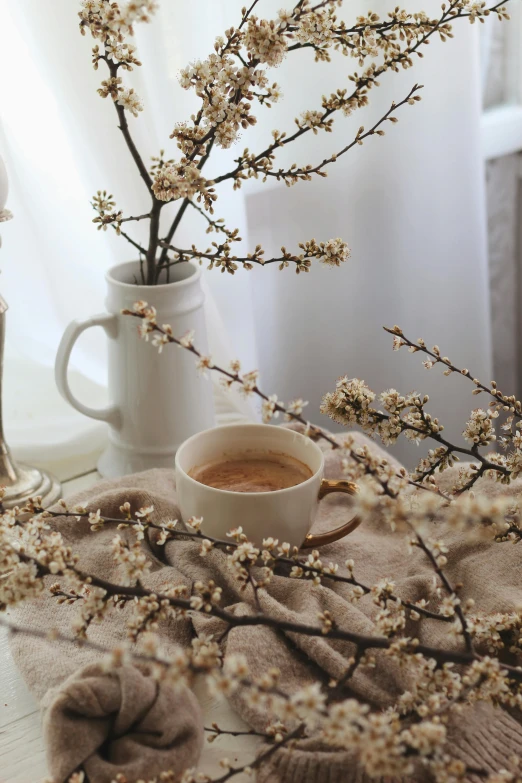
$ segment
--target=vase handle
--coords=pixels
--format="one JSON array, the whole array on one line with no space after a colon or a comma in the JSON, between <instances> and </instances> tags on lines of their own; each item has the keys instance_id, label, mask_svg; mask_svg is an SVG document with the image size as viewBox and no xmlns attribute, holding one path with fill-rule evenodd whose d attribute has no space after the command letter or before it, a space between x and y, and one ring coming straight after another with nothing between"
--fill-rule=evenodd
<instances>
[{"instance_id":1,"label":"vase handle","mask_svg":"<svg viewBox=\"0 0 522 783\"><path fill-rule=\"evenodd\" d=\"M58 390L63 398L75 409L90 418L107 422L114 427L118 427L121 422L121 414L118 406L112 405L99 409L92 408L79 401L73 394L69 386L68 373L68 367L72 351L78 337L87 329L91 327L100 326L104 329L108 337L116 337L118 320L117 315L104 313L81 320L72 321L63 334L58 350L55 363L55 379Z\"/></svg>"}]
</instances>

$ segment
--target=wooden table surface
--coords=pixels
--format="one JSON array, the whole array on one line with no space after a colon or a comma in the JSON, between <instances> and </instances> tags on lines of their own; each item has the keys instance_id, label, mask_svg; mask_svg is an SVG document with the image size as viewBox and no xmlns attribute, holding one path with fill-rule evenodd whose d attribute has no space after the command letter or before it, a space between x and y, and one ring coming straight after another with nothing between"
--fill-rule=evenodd
<instances>
[{"instance_id":1,"label":"wooden table surface","mask_svg":"<svg viewBox=\"0 0 522 783\"><path fill-rule=\"evenodd\" d=\"M7 630L0 628L0 783L39 783L48 775L38 707L17 670L9 647ZM251 737L220 737L211 744L206 742L198 770L216 778L225 771L219 765L219 760L225 756L236 766L249 763L254 757L259 740ZM203 710L205 727L217 722L221 728L232 730L245 730L249 728L230 707L225 699L217 700L209 696L202 681L196 685L195 691ZM83 475L68 478L63 484L63 496L67 497L94 484L100 478L94 470ZM226 423L245 419L232 411L222 409L218 414L218 423ZM238 783L252 782L251 777L241 774L233 779Z\"/></svg>"}]
</instances>

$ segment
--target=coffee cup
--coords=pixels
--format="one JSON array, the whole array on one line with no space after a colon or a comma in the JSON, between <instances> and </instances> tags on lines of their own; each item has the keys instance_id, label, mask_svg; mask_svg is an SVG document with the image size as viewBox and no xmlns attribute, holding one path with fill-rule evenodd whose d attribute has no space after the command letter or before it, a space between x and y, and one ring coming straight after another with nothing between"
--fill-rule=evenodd
<instances>
[{"instance_id":1,"label":"coffee cup","mask_svg":"<svg viewBox=\"0 0 522 783\"><path fill-rule=\"evenodd\" d=\"M317 513L319 501L326 495L336 491L354 496L358 490L355 483L345 480L329 480L324 478L324 456L322 451L309 437L288 428L262 424L237 424L221 426L198 433L187 440L178 449L175 460L177 496L182 519L186 521L192 517L203 518L201 531L212 538L225 539L227 531L241 526L247 538L260 547L264 538L270 537L300 548L315 548L341 539L359 526L361 519L353 517L343 525L331 531L315 535L310 532ZM271 491L249 492L218 488L202 483L189 474L202 465L221 460L226 461L243 454L247 460L249 454L258 456L264 454L274 458L278 455L298 461L308 468L306 480L293 486Z\"/></svg>"}]
</instances>

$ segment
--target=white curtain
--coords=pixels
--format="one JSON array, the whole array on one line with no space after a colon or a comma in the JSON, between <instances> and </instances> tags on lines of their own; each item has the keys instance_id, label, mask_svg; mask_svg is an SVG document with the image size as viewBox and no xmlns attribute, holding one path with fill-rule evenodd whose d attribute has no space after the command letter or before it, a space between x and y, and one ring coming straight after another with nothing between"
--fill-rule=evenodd
<instances>
[{"instance_id":1,"label":"white curtain","mask_svg":"<svg viewBox=\"0 0 522 783\"><path fill-rule=\"evenodd\" d=\"M310 135L300 148L285 149L284 162L318 162L353 138L360 124L370 127L394 101L402 100L415 82L425 85L422 103L400 109L398 125L388 125L385 138L374 138L349 152L330 169L328 178L298 185L253 191L246 198L251 243L264 242L269 252L311 236L321 241L340 234L352 247L352 258L342 269L316 268L300 277L273 269L254 270L252 285L259 356L267 387L277 389L284 400L300 394L308 399L313 420L321 424L318 408L323 393L334 388L336 378L342 374L364 378L376 391L394 386L404 392L414 389L430 394L433 414L440 415L449 436L459 438L470 409L478 405L469 382L457 377L445 378L439 368L426 372L418 355L392 353L390 336L382 333L381 326L399 324L412 339L422 337L439 348L457 364L490 381L491 352L484 175L480 146L481 95L479 45L476 27L462 21L454 25L455 39L446 45L434 38L413 69L383 77L381 88L371 91L369 110L336 123L336 131L321 138ZM349 85L344 74L355 65L339 55L331 66L314 64L304 51L277 73L287 104L275 110L271 127L290 127L288 115L320 104L321 94ZM397 447L396 453L410 465L419 457L416 448L405 442ZM364 3L348 3L342 12L346 20L368 9ZM435 16L440 12L439 2L421 3L421 7ZM371 7L384 17L390 5L380 1Z\"/></svg>"},{"instance_id":2,"label":"white curtain","mask_svg":"<svg viewBox=\"0 0 522 783\"><path fill-rule=\"evenodd\" d=\"M402 99L415 81L426 84L422 104L401 109L399 125L389 125L385 138L374 138L349 153L330 169L329 177L291 188L253 183L238 193L223 184L216 213L241 230L244 251L260 242L271 255L284 244L293 249L304 239L342 236L352 248L352 259L341 269L314 268L307 276L270 267L229 276L211 272L205 277L212 293L210 327L217 353L240 356L246 367L259 366L264 388L286 400L300 395L310 401L309 416L324 425L318 412L319 400L341 374L358 375L379 390L393 385L407 392L414 386L435 396L434 413L444 412L448 433L460 433L472 399L464 381L423 372L418 356L394 355L380 325L398 323L414 338L421 336L488 381L491 367L483 172L479 147L480 75L477 38L467 23L455 24L456 40L444 45L435 40L410 72L385 76L366 111L338 121L334 133L307 137L281 155L281 163L320 161L352 138L360 124L369 126L393 101ZM9 206L17 217L3 227L1 291L10 303L6 413L8 434L19 453L44 461L97 451L105 432L64 406L53 389L51 369L60 335L68 321L103 309L105 269L133 255L123 239L94 230L89 199L98 188L108 188L127 215L143 209L146 195L118 131L112 106L95 94L101 75L89 66L91 41L77 32L77 4L71 0L0 0L0 147L12 179ZM144 156L155 155L162 146L177 153L168 137L175 123L194 109L193 97L180 89L175 79L181 65L210 53L214 36L236 22L243 0L163 0L160 15L152 25L139 28L137 42L144 67L134 72L132 80L147 110L130 125ZM331 64L314 64L309 51L291 53L282 67L269 75L283 85L284 101L270 110L258 108L259 124L234 147L209 162L209 177L227 169L244 146L263 150L274 127L291 131L294 117L303 109L319 107L322 93L350 85L346 74L359 69L355 61L335 54ZM78 386L92 401L104 394L103 338L92 334L75 354ZM194 212L184 226L181 241L207 243L204 228ZM280 0L262 0L258 13L269 18L283 4ZM350 19L367 8L361 3L347 3L342 15ZM440 5L430 0L425 10L437 15ZM386 15L386 4L381 1L373 9ZM139 239L142 224L134 224Z\"/></svg>"}]
</instances>

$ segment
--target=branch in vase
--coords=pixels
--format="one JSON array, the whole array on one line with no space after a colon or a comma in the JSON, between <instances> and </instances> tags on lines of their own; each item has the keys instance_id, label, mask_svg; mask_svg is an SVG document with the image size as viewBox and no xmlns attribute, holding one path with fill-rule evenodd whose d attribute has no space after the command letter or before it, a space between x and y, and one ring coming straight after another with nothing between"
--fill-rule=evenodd
<instances>
[{"instance_id":1,"label":"branch in vase","mask_svg":"<svg viewBox=\"0 0 522 783\"><path fill-rule=\"evenodd\" d=\"M144 256L146 256L147 250L129 236L126 232L120 230L116 232L122 236L132 245ZM144 279L142 282L145 283Z\"/></svg>"},{"instance_id":2,"label":"branch in vase","mask_svg":"<svg viewBox=\"0 0 522 783\"><path fill-rule=\"evenodd\" d=\"M137 167L141 177L146 186L149 193L151 193L152 183L152 179L132 137L129 127L124 106L118 102L119 98L113 101L118 117L120 130L125 140L126 144ZM119 64L106 56L106 61L109 68L110 75L112 79L118 78L117 74L118 72Z\"/></svg>"},{"instance_id":3,"label":"branch in vase","mask_svg":"<svg viewBox=\"0 0 522 783\"><path fill-rule=\"evenodd\" d=\"M220 268L222 272L228 272L233 275L240 264L247 270L253 269L253 264L264 266L275 263L279 264L279 269L282 270L291 264L295 264L296 273L308 272L313 258L329 266L339 266L350 257L350 248L339 238L329 240L319 244L313 239L298 245L304 252L298 255L290 254L285 247L281 248L282 256L264 260L264 249L258 244L253 252L245 257L234 256L231 251L231 243L241 240L235 230L227 240L221 244L213 242L214 253L210 247L204 251L200 251L194 246L190 249L181 249L172 245L160 244L175 253L175 257L165 266L170 266L192 259L200 260L205 259L209 261L208 269Z\"/></svg>"},{"instance_id":4,"label":"branch in vase","mask_svg":"<svg viewBox=\"0 0 522 783\"><path fill-rule=\"evenodd\" d=\"M162 240L165 244L162 245L163 249L160 256L159 263L160 268L164 266L168 263L168 247L164 246L171 242L192 199L186 196L177 212L168 232L164 239ZM206 153L199 162L196 168L197 171L201 171L209 158L213 147L214 142L212 140L206 149ZM212 214L212 203L211 201L208 208Z\"/></svg>"},{"instance_id":5,"label":"branch in vase","mask_svg":"<svg viewBox=\"0 0 522 783\"><path fill-rule=\"evenodd\" d=\"M223 218L215 220L210 217L207 212L192 200L189 201L189 205L202 215L208 224L208 227L206 233L212 233L212 231L223 233L233 241L241 241L241 237L239 235L239 229L229 229L225 226L225 222Z\"/></svg>"},{"instance_id":6,"label":"branch in vase","mask_svg":"<svg viewBox=\"0 0 522 783\"><path fill-rule=\"evenodd\" d=\"M330 164L334 163L343 155L357 145L362 145L365 139L374 135L383 136L385 132L379 127L387 121L395 123L399 120L393 115L396 110L407 104L412 105L416 101L420 101L421 97L415 94L418 90L422 89L422 85L415 85L410 91L406 98L398 103L393 102L390 108L367 132L363 126L360 127L354 140L338 152L325 159L319 164L315 166L310 165L300 168L295 163L287 170L282 169L272 170L273 160L261 160L259 164L255 163L249 163L248 158L244 159L243 171L252 172L254 177L260 174L265 182L268 177L275 177L278 181L282 179L287 185L292 185L299 181L308 181L312 179L312 175L316 174L323 177L328 175L322 170Z\"/></svg>"},{"instance_id":7,"label":"branch in vase","mask_svg":"<svg viewBox=\"0 0 522 783\"><path fill-rule=\"evenodd\" d=\"M372 65L360 76L356 74L349 78L356 82L356 88L350 96L346 97L346 90L339 90L323 101L323 113L316 110L304 113L305 123L296 120L300 129L290 136L278 131L274 132L274 142L261 153L252 156L245 152L245 158L256 163L266 159L271 161L278 147L285 146L311 130L315 133L321 128L331 131L332 115L341 110L347 115L368 104L367 91L379 83L378 78L388 70L397 71L399 66L412 67L411 55L416 54L423 56L418 50L427 43L432 35L437 32L442 33L443 39L451 36L451 29L448 29L448 21L457 13L456 9L461 0L452 0L448 8L444 7L442 17L432 24L422 37L409 45L404 51L400 51L387 59L380 66ZM244 177L243 172L243 158L239 158L237 168L214 179L215 184L233 177L235 187L241 187L241 181ZM306 123L306 117L315 119L313 123ZM492 10L503 10L497 5Z\"/></svg>"}]
</instances>

